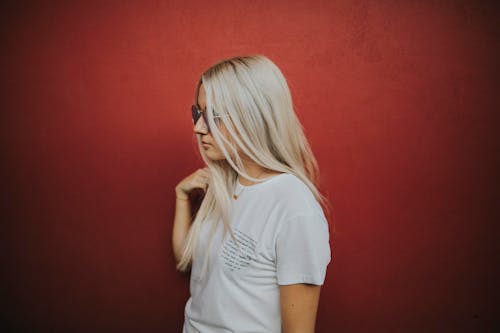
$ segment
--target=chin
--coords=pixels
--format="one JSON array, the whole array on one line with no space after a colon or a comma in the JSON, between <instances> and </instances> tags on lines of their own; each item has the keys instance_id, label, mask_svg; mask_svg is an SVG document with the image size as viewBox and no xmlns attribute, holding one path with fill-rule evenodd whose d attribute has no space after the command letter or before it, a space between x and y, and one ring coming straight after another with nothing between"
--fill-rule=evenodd
<instances>
[{"instance_id":1,"label":"chin","mask_svg":"<svg viewBox=\"0 0 500 333\"><path fill-rule=\"evenodd\" d=\"M205 154L207 158L213 161L224 160L226 160L225 159L224 155L220 154L221 153L216 153L208 151L205 151Z\"/></svg>"}]
</instances>

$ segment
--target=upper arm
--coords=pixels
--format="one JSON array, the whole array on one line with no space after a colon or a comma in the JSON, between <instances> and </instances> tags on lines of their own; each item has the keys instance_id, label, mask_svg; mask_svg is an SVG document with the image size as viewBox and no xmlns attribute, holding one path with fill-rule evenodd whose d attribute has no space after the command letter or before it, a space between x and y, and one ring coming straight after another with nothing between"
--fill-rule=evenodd
<instances>
[{"instance_id":1,"label":"upper arm","mask_svg":"<svg viewBox=\"0 0 500 333\"><path fill-rule=\"evenodd\" d=\"M329 230L328 223L323 215L313 213L309 214L296 216L283 222L277 232L275 247L276 253L276 273L278 285L287 285L301 283L306 283L320 285L324 284L327 266L331 259L329 240Z\"/></svg>"},{"instance_id":2,"label":"upper arm","mask_svg":"<svg viewBox=\"0 0 500 333\"><path fill-rule=\"evenodd\" d=\"M329 243L329 235L328 224L324 216L317 214L305 214L287 220L281 225L276 240L276 267L277 281L280 291L280 307L283 331L285 333L310 333L314 332L321 285L325 282L326 268L331 259Z\"/></svg>"},{"instance_id":3,"label":"upper arm","mask_svg":"<svg viewBox=\"0 0 500 333\"><path fill-rule=\"evenodd\" d=\"M299 283L300 284L280 285L280 307L283 333L293 333L297 332L306 333L313 333L315 328L316 317L320 294L321 285L315 285L311 284Z\"/></svg>"}]
</instances>

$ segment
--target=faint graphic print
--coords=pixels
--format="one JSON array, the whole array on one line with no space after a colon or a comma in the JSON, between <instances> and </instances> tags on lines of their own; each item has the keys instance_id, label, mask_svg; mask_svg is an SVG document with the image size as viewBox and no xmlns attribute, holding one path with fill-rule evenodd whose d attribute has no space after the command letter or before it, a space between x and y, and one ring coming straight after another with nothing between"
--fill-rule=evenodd
<instances>
[{"instance_id":1,"label":"faint graphic print","mask_svg":"<svg viewBox=\"0 0 500 333\"><path fill-rule=\"evenodd\" d=\"M235 228L234 231L236 243L229 234L224 242L224 244L220 254L223 260L224 266L227 270L231 271L236 271L249 266L251 261L254 257L255 251L257 245L257 241L246 234ZM237 243L239 244L239 249L237 244Z\"/></svg>"}]
</instances>

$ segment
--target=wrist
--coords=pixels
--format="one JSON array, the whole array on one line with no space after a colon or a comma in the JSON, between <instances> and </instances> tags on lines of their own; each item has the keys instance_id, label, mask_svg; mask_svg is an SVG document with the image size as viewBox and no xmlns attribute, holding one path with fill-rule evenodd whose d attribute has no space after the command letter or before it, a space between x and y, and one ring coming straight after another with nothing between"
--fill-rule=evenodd
<instances>
[{"instance_id":1,"label":"wrist","mask_svg":"<svg viewBox=\"0 0 500 333\"><path fill-rule=\"evenodd\" d=\"M186 193L181 193L178 191L176 191L176 198L180 200L189 201L189 195L185 194Z\"/></svg>"}]
</instances>

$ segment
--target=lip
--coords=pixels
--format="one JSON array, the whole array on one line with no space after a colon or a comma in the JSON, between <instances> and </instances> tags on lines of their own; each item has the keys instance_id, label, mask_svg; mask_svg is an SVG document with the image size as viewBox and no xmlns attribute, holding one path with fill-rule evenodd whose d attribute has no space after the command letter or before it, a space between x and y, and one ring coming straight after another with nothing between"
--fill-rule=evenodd
<instances>
[{"instance_id":1,"label":"lip","mask_svg":"<svg viewBox=\"0 0 500 333\"><path fill-rule=\"evenodd\" d=\"M212 145L206 142L202 141L202 144L205 145Z\"/></svg>"}]
</instances>

